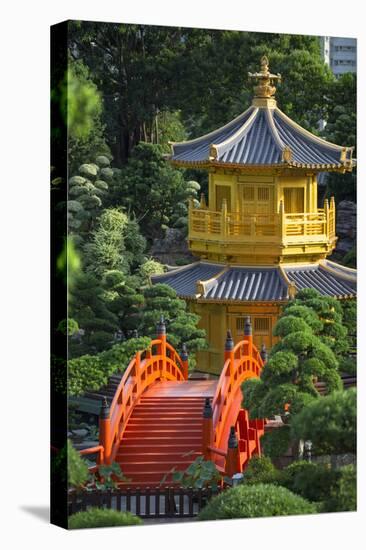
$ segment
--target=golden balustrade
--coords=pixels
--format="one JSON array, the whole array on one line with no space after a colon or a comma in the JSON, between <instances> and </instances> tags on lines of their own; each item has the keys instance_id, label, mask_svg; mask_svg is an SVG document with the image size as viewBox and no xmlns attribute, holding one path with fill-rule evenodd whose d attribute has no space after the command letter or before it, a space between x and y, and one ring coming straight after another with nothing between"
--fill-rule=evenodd
<instances>
[{"instance_id":1,"label":"golden balustrade","mask_svg":"<svg viewBox=\"0 0 366 550\"><path fill-rule=\"evenodd\" d=\"M325 201L324 208L312 213L285 213L282 201L278 213L265 215L266 214L248 215L237 212L228 212L225 200L221 211L214 211L203 208L189 208L189 240L196 239L210 241L254 243L255 242L277 242L282 241L290 243L303 240L316 241L326 241L335 239L335 206L333 197L329 202Z\"/></svg>"}]
</instances>

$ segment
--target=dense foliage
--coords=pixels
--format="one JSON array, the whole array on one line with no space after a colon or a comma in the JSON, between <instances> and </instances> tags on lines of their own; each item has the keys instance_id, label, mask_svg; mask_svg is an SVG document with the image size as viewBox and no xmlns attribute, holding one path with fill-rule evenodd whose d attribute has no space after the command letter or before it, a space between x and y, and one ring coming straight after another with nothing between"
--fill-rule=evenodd
<instances>
[{"instance_id":1,"label":"dense foliage","mask_svg":"<svg viewBox=\"0 0 366 550\"><path fill-rule=\"evenodd\" d=\"M140 311L140 318L139 331L153 338L156 334L156 326L162 316L164 317L167 327L167 332L169 335L169 341L176 349L180 350L184 342L186 344L189 354L189 364L192 369L195 365L195 359L194 352L201 349L204 349L207 345L205 338L205 331L196 327L200 316L188 311L186 302L178 298L175 291L167 285L161 284L155 284L154 286L146 288L144 295L145 302Z\"/></svg>"},{"instance_id":2,"label":"dense foliage","mask_svg":"<svg viewBox=\"0 0 366 550\"><path fill-rule=\"evenodd\" d=\"M283 470L280 477L282 485L297 494L311 501L320 502L327 499L338 477L337 472L331 469L328 464L318 464L302 460L299 460L292 463Z\"/></svg>"},{"instance_id":3,"label":"dense foliage","mask_svg":"<svg viewBox=\"0 0 366 550\"><path fill-rule=\"evenodd\" d=\"M271 484L265 484L259 483L254 485L247 485L243 484L228 490L211 499L207 505L200 513L198 517L199 520L230 519L256 517L279 516L316 513L316 506L298 495L296 495L285 488Z\"/></svg>"},{"instance_id":4,"label":"dense foliage","mask_svg":"<svg viewBox=\"0 0 366 550\"><path fill-rule=\"evenodd\" d=\"M329 495L325 500L323 504L322 511L327 512L352 511L356 511L357 507L357 478L355 465L348 465L339 469L338 472L337 478L330 491Z\"/></svg>"},{"instance_id":5,"label":"dense foliage","mask_svg":"<svg viewBox=\"0 0 366 550\"><path fill-rule=\"evenodd\" d=\"M140 143L132 151L124 168L120 170L115 170L115 174L111 184L110 203L121 205L134 215L140 225L143 235L151 241L155 237L161 237L165 228L179 226L179 219L187 217L187 200L191 198L197 200L198 192L200 188L199 184L185 179L181 170L174 169L165 159L162 154L162 147L147 143Z\"/></svg>"},{"instance_id":6,"label":"dense foliage","mask_svg":"<svg viewBox=\"0 0 366 550\"><path fill-rule=\"evenodd\" d=\"M294 436L300 439L311 439L319 454L321 452L334 454L341 453L356 453L356 389L350 389L345 391L335 392L330 395L314 401L307 406L297 415L293 419L291 425L291 429Z\"/></svg>"},{"instance_id":7,"label":"dense foliage","mask_svg":"<svg viewBox=\"0 0 366 550\"><path fill-rule=\"evenodd\" d=\"M123 372L137 351L142 350L147 348L150 342L150 338L142 337L138 338L132 338L121 343L115 344L109 349L103 352L93 355L85 355L69 360L68 365L68 390L70 395L77 396L89 391L97 390L108 382L109 377L116 372Z\"/></svg>"},{"instance_id":8,"label":"dense foliage","mask_svg":"<svg viewBox=\"0 0 366 550\"><path fill-rule=\"evenodd\" d=\"M352 465L344 466L336 469L331 467L329 463L318 463L301 460L297 460L281 470L276 468L268 457L252 457L244 473L243 485L270 484L276 486L281 486L311 502L317 503L317 510L321 512L346 511L356 509L356 468Z\"/></svg>"},{"instance_id":9,"label":"dense foliage","mask_svg":"<svg viewBox=\"0 0 366 550\"><path fill-rule=\"evenodd\" d=\"M356 119L356 97L357 79L355 74L350 73L346 73L336 80L329 89L328 94L329 102L327 124L325 131L326 138L335 143L355 147L355 152L354 157L357 157L356 146L356 134L357 130ZM356 201L356 185L357 175L355 169L353 172L344 174L332 173L328 175L327 182L327 196L335 196L337 202L344 200L349 200Z\"/></svg>"},{"instance_id":10,"label":"dense foliage","mask_svg":"<svg viewBox=\"0 0 366 550\"><path fill-rule=\"evenodd\" d=\"M111 509L103 509L94 507L71 515L68 520L68 525L69 529L79 529L86 528L105 527L124 526L135 525L141 525L142 521L139 517L129 512L121 512Z\"/></svg>"}]
</instances>

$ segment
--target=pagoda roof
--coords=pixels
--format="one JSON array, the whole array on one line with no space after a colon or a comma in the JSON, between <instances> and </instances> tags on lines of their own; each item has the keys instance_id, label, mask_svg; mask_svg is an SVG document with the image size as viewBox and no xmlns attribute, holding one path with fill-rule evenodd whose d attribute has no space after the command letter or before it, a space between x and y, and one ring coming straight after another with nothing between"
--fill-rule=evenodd
<instances>
[{"instance_id":1,"label":"pagoda roof","mask_svg":"<svg viewBox=\"0 0 366 550\"><path fill-rule=\"evenodd\" d=\"M339 298L351 298L356 296L356 270L345 267L327 260L323 260L316 264L285 266L265 266L261 267L247 266L233 266L206 262L202 261L172 270L164 274L151 276L152 284L162 283L171 286L180 297L187 299L197 299L201 301L228 302L270 302L287 301L291 293L291 286L298 290L305 288L313 288L323 295Z\"/></svg>"},{"instance_id":2,"label":"pagoda roof","mask_svg":"<svg viewBox=\"0 0 366 550\"><path fill-rule=\"evenodd\" d=\"M248 167L253 166L303 168L322 171L341 170L351 170L355 163L352 159L353 148L340 146L322 139L301 127L282 112L272 96L276 89L270 85L274 79L281 79L280 75L272 75L268 70L268 60L262 57L262 72L249 76L261 82L256 88L252 106L229 123L207 134L192 140L183 142L171 142L172 153L170 159L173 164L184 166L205 166Z\"/></svg>"}]
</instances>

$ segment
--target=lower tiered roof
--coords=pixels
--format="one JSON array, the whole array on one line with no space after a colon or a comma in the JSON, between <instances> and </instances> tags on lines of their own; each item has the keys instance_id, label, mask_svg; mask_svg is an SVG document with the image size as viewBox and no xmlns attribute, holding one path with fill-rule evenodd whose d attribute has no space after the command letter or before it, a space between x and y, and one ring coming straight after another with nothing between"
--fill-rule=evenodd
<instances>
[{"instance_id":1,"label":"lower tiered roof","mask_svg":"<svg viewBox=\"0 0 366 550\"><path fill-rule=\"evenodd\" d=\"M218 302L226 301L243 302L276 302L287 301L294 286L298 290L305 288L313 288L323 295L342 299L356 297L356 270L348 268L327 260L323 260L318 263L309 265L285 265L259 267L243 266L232 266L201 261L171 270L161 275L151 276L152 284L162 283L171 286L181 298Z\"/></svg>"}]
</instances>

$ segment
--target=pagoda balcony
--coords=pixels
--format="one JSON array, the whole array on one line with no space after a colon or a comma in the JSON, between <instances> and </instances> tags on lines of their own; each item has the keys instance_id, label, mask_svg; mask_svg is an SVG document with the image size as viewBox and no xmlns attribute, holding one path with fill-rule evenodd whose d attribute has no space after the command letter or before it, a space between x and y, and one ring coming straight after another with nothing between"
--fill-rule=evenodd
<instances>
[{"instance_id":1,"label":"pagoda balcony","mask_svg":"<svg viewBox=\"0 0 366 550\"><path fill-rule=\"evenodd\" d=\"M290 260L292 255L304 254L310 256L328 254L334 248L336 240L335 231L335 206L333 197L329 203L326 199L323 208L311 213L284 213L283 201L280 201L279 212L274 214L266 214L248 215L237 212L228 212L225 200L221 211L213 211L204 207L194 208L191 202L189 210L189 230L188 239L192 252L216 260L225 254L232 263L243 261L247 262L246 256L256 256L256 261L262 256L264 263L271 263L273 255L278 259L286 257Z\"/></svg>"}]
</instances>

